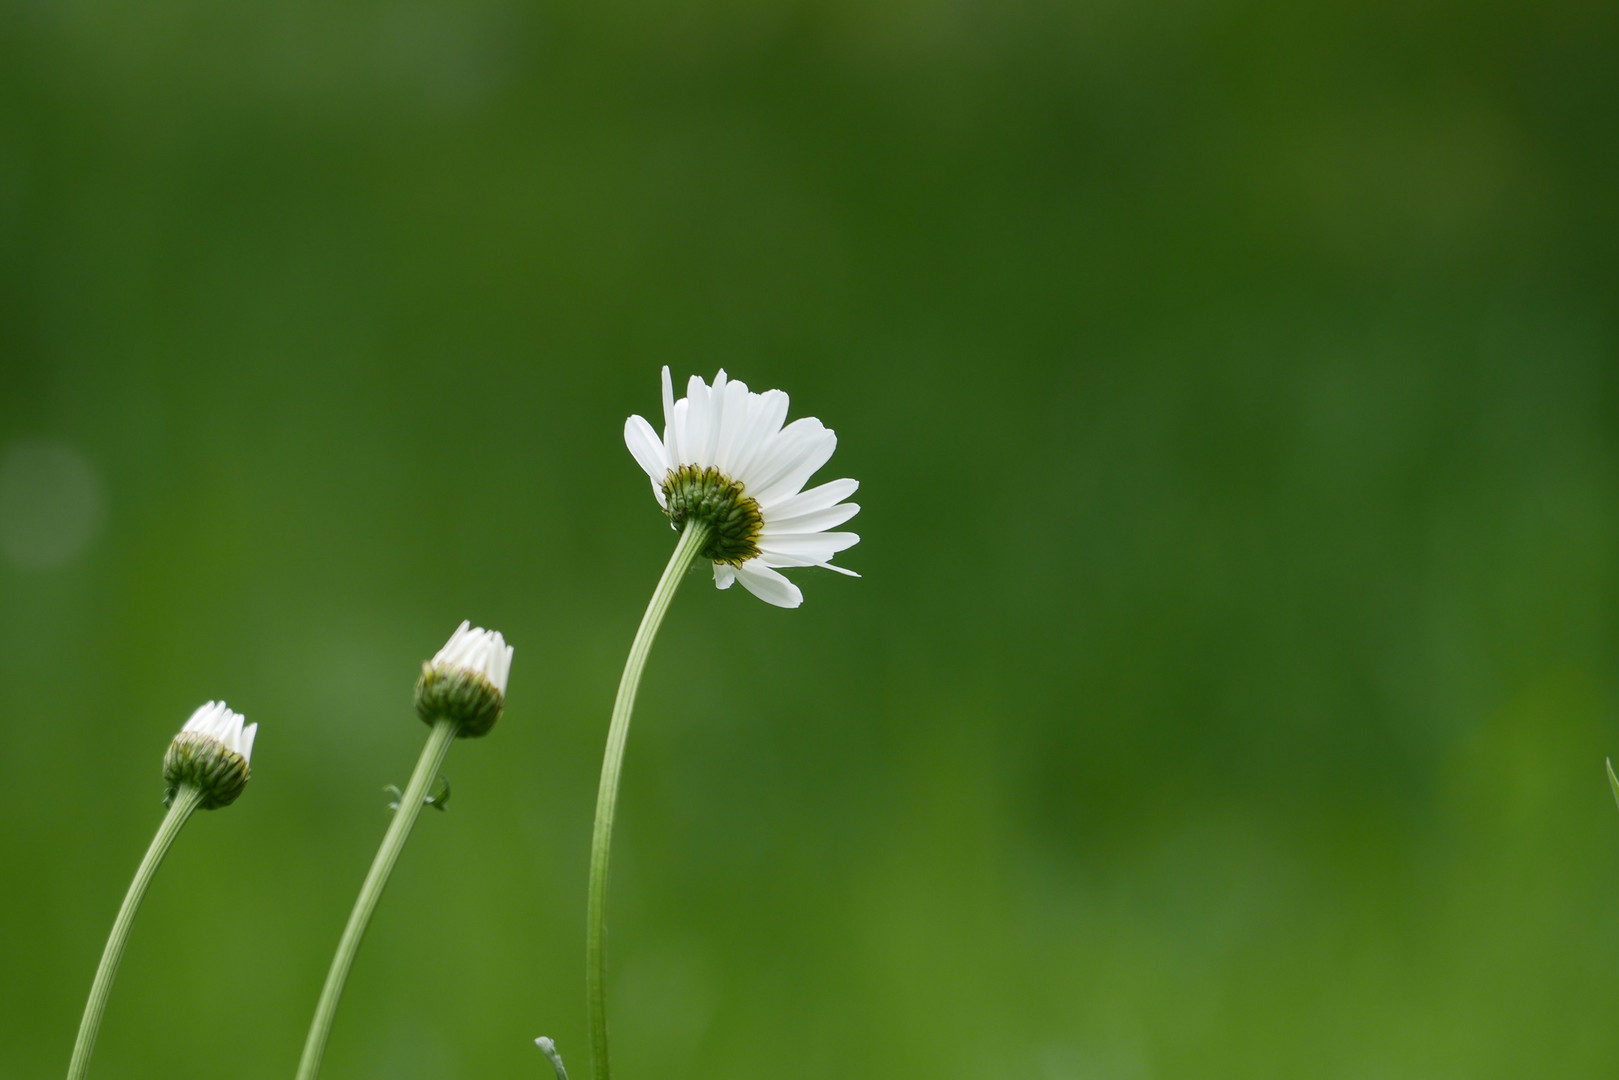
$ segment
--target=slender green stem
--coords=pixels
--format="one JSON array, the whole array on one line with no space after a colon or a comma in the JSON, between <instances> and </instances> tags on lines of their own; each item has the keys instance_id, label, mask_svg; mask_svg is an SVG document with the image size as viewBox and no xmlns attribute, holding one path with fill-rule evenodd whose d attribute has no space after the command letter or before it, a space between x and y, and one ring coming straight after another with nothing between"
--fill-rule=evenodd
<instances>
[{"instance_id":1,"label":"slender green stem","mask_svg":"<svg viewBox=\"0 0 1619 1080\"><path fill-rule=\"evenodd\" d=\"M117 915L95 976L77 1036L67 1074L68 1080L82 1080L86 1076L101 1022L117 971L134 919L153 876L187 820L204 798L202 790L190 784L182 784L176 792L169 808L136 872Z\"/></svg>"},{"instance_id":2,"label":"slender green stem","mask_svg":"<svg viewBox=\"0 0 1619 1080\"><path fill-rule=\"evenodd\" d=\"M650 648L681 580L710 537L711 525L689 519L640 623L628 655L613 708L601 776L592 841L587 922L587 999L594 1080L607 1080L609 1072L606 1008L605 910L611 839L621 767L636 694Z\"/></svg>"},{"instance_id":3,"label":"slender green stem","mask_svg":"<svg viewBox=\"0 0 1619 1080\"><path fill-rule=\"evenodd\" d=\"M457 724L441 717L434 725L362 886L340 940L307 1037L297 1074L297 1080L313 1080L318 1074L340 998L361 941L394 867L423 805L429 786L438 775L457 732Z\"/></svg>"}]
</instances>

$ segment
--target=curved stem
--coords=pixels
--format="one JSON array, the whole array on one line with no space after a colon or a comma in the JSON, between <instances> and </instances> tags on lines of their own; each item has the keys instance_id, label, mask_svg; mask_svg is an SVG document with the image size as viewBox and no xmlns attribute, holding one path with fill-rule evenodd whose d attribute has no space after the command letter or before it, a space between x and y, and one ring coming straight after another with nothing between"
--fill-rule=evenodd
<instances>
[{"instance_id":1,"label":"curved stem","mask_svg":"<svg viewBox=\"0 0 1619 1080\"><path fill-rule=\"evenodd\" d=\"M630 648L614 704L603 763L592 840L587 921L587 999L594 1080L607 1080L609 1073L605 990L606 972L605 937L605 909L611 839L621 767L636 694L651 645L684 574L695 561L711 534L711 525L689 520L652 596Z\"/></svg>"},{"instance_id":2,"label":"curved stem","mask_svg":"<svg viewBox=\"0 0 1619 1080\"><path fill-rule=\"evenodd\" d=\"M67 1075L68 1080L81 1080L86 1076L101 1022L123 952L135 917L152 878L181 829L203 799L202 790L190 784L181 784L131 883L116 917L95 976L75 1043Z\"/></svg>"},{"instance_id":3,"label":"curved stem","mask_svg":"<svg viewBox=\"0 0 1619 1080\"><path fill-rule=\"evenodd\" d=\"M441 768L457 732L457 724L441 717L434 725L362 886L340 940L308 1034L296 1076L300 1080L313 1080L318 1074L338 1004L359 946L396 862L420 812L429 787Z\"/></svg>"}]
</instances>

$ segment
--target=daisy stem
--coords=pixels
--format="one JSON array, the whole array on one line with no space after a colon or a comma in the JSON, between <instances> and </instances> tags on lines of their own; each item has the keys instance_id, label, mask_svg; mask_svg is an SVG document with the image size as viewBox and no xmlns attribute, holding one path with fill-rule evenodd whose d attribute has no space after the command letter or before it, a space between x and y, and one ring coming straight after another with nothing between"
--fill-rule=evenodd
<instances>
[{"instance_id":1,"label":"daisy stem","mask_svg":"<svg viewBox=\"0 0 1619 1080\"><path fill-rule=\"evenodd\" d=\"M115 976L134 920L149 885L168 850L193 812L197 809L204 797L203 790L191 784L182 784L176 792L169 808L135 874L116 917L97 970L78 1032L67 1074L68 1080L80 1080L87 1075L89 1064Z\"/></svg>"},{"instance_id":2,"label":"daisy stem","mask_svg":"<svg viewBox=\"0 0 1619 1080\"><path fill-rule=\"evenodd\" d=\"M605 910L611 840L621 767L636 695L650 648L681 581L711 536L711 525L689 518L649 603L630 648L613 708L601 775L592 840L587 917L587 1004L591 1041L593 1080L607 1080L609 1074L606 1002Z\"/></svg>"},{"instance_id":3,"label":"daisy stem","mask_svg":"<svg viewBox=\"0 0 1619 1080\"><path fill-rule=\"evenodd\" d=\"M298 1080L313 1080L318 1074L339 1001L359 946L393 869L424 803L429 786L438 775L459 727L452 720L441 718L434 723L417 763L362 886L337 948L306 1041L296 1076Z\"/></svg>"}]
</instances>

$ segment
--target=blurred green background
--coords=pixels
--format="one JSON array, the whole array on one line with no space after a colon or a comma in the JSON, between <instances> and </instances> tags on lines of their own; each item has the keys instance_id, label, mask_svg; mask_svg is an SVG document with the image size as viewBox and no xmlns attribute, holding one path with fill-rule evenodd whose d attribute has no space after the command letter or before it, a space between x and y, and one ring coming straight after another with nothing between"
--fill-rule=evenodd
<instances>
[{"instance_id":1,"label":"blurred green background","mask_svg":"<svg viewBox=\"0 0 1619 1080\"><path fill-rule=\"evenodd\" d=\"M606 719L624 652L673 541L620 437L626 414L658 415L658 365L784 388L843 439L823 478L861 479L857 581L806 571L795 613L689 581L653 655L630 745L611 890L613 1035L622 1078L960 1077L1053 1080L1612 1077L1619 1048L1619 820L1600 763L1619 748L1619 63L1619 6L1589 3L822 0L608 3L9 0L0 7L0 783L0 1077L60 1076L111 916L160 816L162 750L195 706L219 696L262 725L252 785L236 807L194 820L151 889L97 1048L98 1077L289 1077L340 925L426 731L409 709L415 671L463 617L504 630L517 649L507 716L489 739L455 747L449 813L424 816L358 961L324 1074L394 1080L547 1076L531 1038L550 1033L584 1074L583 920L588 834Z\"/></svg>"}]
</instances>

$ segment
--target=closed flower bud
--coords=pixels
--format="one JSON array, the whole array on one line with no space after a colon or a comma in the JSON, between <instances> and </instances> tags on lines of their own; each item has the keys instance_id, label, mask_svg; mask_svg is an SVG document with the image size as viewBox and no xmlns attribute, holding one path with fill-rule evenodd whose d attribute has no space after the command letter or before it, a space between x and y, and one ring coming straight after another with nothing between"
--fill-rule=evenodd
<instances>
[{"instance_id":1,"label":"closed flower bud","mask_svg":"<svg viewBox=\"0 0 1619 1080\"><path fill-rule=\"evenodd\" d=\"M501 715L513 651L499 632L472 627L464 620L444 647L424 665L415 690L417 713L430 726L441 718L455 722L460 737L476 737L488 734Z\"/></svg>"},{"instance_id":2,"label":"closed flower bud","mask_svg":"<svg viewBox=\"0 0 1619 1080\"><path fill-rule=\"evenodd\" d=\"M231 710L222 702L210 702L197 710L171 742L164 759L163 776L168 786L164 802L170 802L182 784L198 788L204 794L200 806L204 809L213 809L229 805L239 797L251 776L250 758L258 724L244 725L242 715Z\"/></svg>"}]
</instances>

